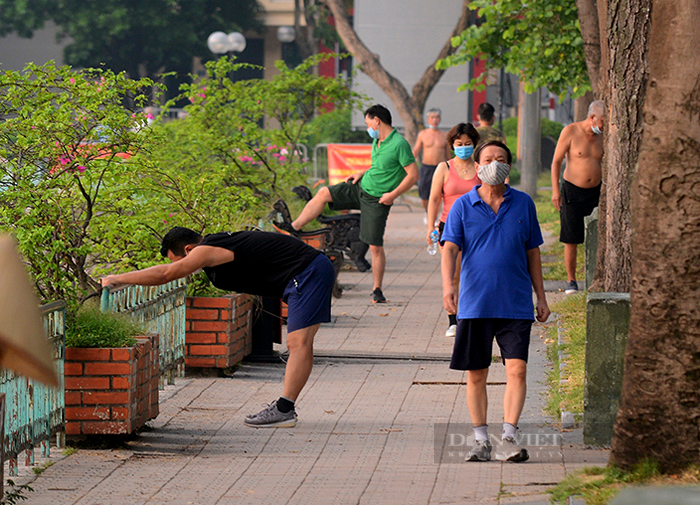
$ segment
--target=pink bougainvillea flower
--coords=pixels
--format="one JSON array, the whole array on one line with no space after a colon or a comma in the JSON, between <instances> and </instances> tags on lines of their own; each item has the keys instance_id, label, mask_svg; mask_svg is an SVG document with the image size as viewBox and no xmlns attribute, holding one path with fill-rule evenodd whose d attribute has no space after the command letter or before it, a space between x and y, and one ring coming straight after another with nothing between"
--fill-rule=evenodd
<instances>
[{"instance_id":1,"label":"pink bougainvillea flower","mask_svg":"<svg viewBox=\"0 0 700 505\"><path fill-rule=\"evenodd\" d=\"M147 119L152 119L154 118L153 114L149 113L147 113L146 116Z\"/></svg>"},{"instance_id":2,"label":"pink bougainvillea flower","mask_svg":"<svg viewBox=\"0 0 700 505\"><path fill-rule=\"evenodd\" d=\"M249 162L253 161L253 158L249 156L242 156L238 159L242 162L248 163Z\"/></svg>"},{"instance_id":3,"label":"pink bougainvillea flower","mask_svg":"<svg viewBox=\"0 0 700 505\"><path fill-rule=\"evenodd\" d=\"M81 165L79 166L77 166L76 169L79 173L84 173L86 171L86 167Z\"/></svg>"},{"instance_id":4,"label":"pink bougainvillea flower","mask_svg":"<svg viewBox=\"0 0 700 505\"><path fill-rule=\"evenodd\" d=\"M71 84L75 84L76 80L75 82L75 78L71 77L69 81Z\"/></svg>"},{"instance_id":5,"label":"pink bougainvillea flower","mask_svg":"<svg viewBox=\"0 0 700 505\"><path fill-rule=\"evenodd\" d=\"M206 94L204 93L199 93L199 95L198 96L202 98L206 98Z\"/></svg>"},{"instance_id":6,"label":"pink bougainvillea flower","mask_svg":"<svg viewBox=\"0 0 700 505\"><path fill-rule=\"evenodd\" d=\"M285 156L279 156L279 161L286 161L287 159L287 157Z\"/></svg>"},{"instance_id":7,"label":"pink bougainvillea flower","mask_svg":"<svg viewBox=\"0 0 700 505\"><path fill-rule=\"evenodd\" d=\"M195 99L194 97L189 97L190 102L194 103Z\"/></svg>"},{"instance_id":8,"label":"pink bougainvillea flower","mask_svg":"<svg viewBox=\"0 0 700 505\"><path fill-rule=\"evenodd\" d=\"M68 158L64 157L60 157L59 160L60 164L65 166L66 165L72 161Z\"/></svg>"},{"instance_id":9,"label":"pink bougainvillea flower","mask_svg":"<svg viewBox=\"0 0 700 505\"><path fill-rule=\"evenodd\" d=\"M284 155L287 156L285 155L289 154L289 152L286 148L282 148L280 151L280 154Z\"/></svg>"}]
</instances>

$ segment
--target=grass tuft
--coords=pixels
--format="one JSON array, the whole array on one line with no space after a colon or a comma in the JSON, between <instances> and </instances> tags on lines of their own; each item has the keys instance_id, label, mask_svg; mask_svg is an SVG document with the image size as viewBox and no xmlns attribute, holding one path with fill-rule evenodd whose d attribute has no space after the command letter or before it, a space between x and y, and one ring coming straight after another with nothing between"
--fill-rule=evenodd
<instances>
[{"instance_id":1,"label":"grass tuft","mask_svg":"<svg viewBox=\"0 0 700 505\"><path fill-rule=\"evenodd\" d=\"M66 347L85 347L89 348L106 347L126 347L134 345L136 341L134 337L144 333L143 328L127 315L101 312L96 307L86 307L68 320L66 326Z\"/></svg>"},{"instance_id":2,"label":"grass tuft","mask_svg":"<svg viewBox=\"0 0 700 505\"><path fill-rule=\"evenodd\" d=\"M552 502L557 503L569 503L568 498L572 496L581 496L587 505L604 505L610 502L623 488L635 485L654 485L658 486L679 485L694 485L700 483L700 468L694 466L690 467L680 474L668 475L662 474L658 463L647 458L634 467L630 472L626 472L614 466L585 468L578 472L567 476L561 483L548 491L552 496Z\"/></svg>"}]
</instances>

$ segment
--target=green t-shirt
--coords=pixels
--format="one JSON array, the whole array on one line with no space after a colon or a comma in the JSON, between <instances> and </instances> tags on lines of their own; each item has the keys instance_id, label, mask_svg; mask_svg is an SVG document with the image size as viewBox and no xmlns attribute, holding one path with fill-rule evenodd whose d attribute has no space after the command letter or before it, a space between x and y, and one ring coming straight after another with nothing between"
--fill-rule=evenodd
<instances>
[{"instance_id":1,"label":"green t-shirt","mask_svg":"<svg viewBox=\"0 0 700 505\"><path fill-rule=\"evenodd\" d=\"M393 191L407 175L403 167L415 162L409 143L394 129L380 145L378 138L373 141L371 158L372 162L371 168L364 174L361 180L361 188L367 193L375 197L380 197L385 193Z\"/></svg>"},{"instance_id":2,"label":"green t-shirt","mask_svg":"<svg viewBox=\"0 0 700 505\"><path fill-rule=\"evenodd\" d=\"M482 127L477 127L476 129L480 136L479 144L481 144L494 140L505 142L505 137L502 132L495 128L491 126L486 126Z\"/></svg>"}]
</instances>

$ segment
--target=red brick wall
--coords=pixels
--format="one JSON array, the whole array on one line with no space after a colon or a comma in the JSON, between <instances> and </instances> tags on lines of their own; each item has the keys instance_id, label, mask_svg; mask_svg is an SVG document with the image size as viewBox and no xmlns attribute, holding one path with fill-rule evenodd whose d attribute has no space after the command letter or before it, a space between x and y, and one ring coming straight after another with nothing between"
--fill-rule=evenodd
<instances>
[{"instance_id":1,"label":"red brick wall","mask_svg":"<svg viewBox=\"0 0 700 505\"><path fill-rule=\"evenodd\" d=\"M246 294L233 294L222 297L213 298L207 297L188 297L186 301L186 344L185 365L190 367L227 368L235 365L252 352L252 321L253 297Z\"/></svg>"},{"instance_id":2,"label":"red brick wall","mask_svg":"<svg viewBox=\"0 0 700 505\"><path fill-rule=\"evenodd\" d=\"M144 337L138 337L136 346L125 348L67 348L65 363L65 400L66 434L71 435L110 434L127 434L133 432L158 415L159 411L158 400L158 383L160 375L159 356L159 338L157 334Z\"/></svg>"}]
</instances>

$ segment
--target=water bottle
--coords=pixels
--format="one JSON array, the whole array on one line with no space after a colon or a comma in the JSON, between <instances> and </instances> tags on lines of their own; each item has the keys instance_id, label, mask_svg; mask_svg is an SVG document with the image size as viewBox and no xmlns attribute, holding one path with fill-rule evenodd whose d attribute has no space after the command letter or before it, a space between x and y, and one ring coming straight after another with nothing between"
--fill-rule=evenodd
<instances>
[{"instance_id":1,"label":"water bottle","mask_svg":"<svg viewBox=\"0 0 700 505\"><path fill-rule=\"evenodd\" d=\"M427 249L428 254L432 256L436 254L438 250L438 244L439 234L437 230L433 230L430 235L431 242Z\"/></svg>"}]
</instances>

